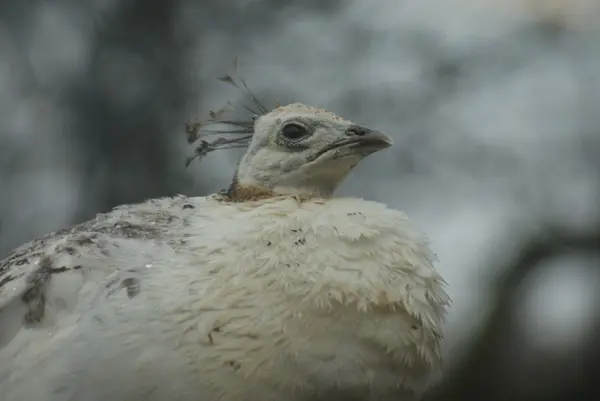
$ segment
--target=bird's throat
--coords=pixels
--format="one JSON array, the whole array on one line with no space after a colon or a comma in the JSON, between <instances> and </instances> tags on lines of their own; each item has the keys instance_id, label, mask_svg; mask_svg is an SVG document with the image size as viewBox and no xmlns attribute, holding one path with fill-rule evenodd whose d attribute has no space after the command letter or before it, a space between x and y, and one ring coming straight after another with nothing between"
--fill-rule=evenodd
<instances>
[{"instance_id":1,"label":"bird's throat","mask_svg":"<svg viewBox=\"0 0 600 401\"><path fill-rule=\"evenodd\" d=\"M270 198L277 196L275 192L267 188L256 185L242 185L235 179L224 193L230 201L237 202L251 201Z\"/></svg>"},{"instance_id":2,"label":"bird's throat","mask_svg":"<svg viewBox=\"0 0 600 401\"><path fill-rule=\"evenodd\" d=\"M294 188L284 187L268 188L254 183L250 184L246 183L240 183L238 180L234 179L229 188L221 193L226 197L227 201L234 202L248 202L273 198L288 197L292 197L300 201L318 198L325 199L331 197L331 193L324 193L320 191L307 188Z\"/></svg>"}]
</instances>

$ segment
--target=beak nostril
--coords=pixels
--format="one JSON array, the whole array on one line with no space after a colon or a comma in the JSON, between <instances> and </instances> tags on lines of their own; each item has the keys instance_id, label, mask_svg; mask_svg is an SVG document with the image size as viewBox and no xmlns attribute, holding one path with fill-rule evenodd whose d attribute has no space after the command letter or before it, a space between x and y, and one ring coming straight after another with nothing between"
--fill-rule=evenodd
<instances>
[{"instance_id":1,"label":"beak nostril","mask_svg":"<svg viewBox=\"0 0 600 401\"><path fill-rule=\"evenodd\" d=\"M370 130L366 128L354 126L350 127L346 130L346 135L349 136L363 136L367 134Z\"/></svg>"}]
</instances>

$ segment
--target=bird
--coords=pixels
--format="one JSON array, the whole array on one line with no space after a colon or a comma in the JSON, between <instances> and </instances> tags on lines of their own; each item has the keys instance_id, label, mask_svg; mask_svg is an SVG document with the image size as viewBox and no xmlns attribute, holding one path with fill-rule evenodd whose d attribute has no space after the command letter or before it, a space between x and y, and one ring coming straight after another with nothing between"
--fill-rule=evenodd
<instances>
[{"instance_id":1,"label":"bird","mask_svg":"<svg viewBox=\"0 0 600 401\"><path fill-rule=\"evenodd\" d=\"M197 197L178 195L119 206L90 220L25 243L0 261L0 396L3 401L300 401L327 400L410 401L419 400L443 365L442 345L445 317L451 302L428 237L403 213L376 201L334 195L338 187L362 160L393 145L391 137L329 111L297 102L267 110L255 99L260 108L247 120L228 120L211 111L212 119L188 126L189 143L199 143L194 158L214 150L245 147L230 185L224 191ZM211 123L231 128L211 130ZM206 137L223 134L211 143Z\"/></svg>"}]
</instances>

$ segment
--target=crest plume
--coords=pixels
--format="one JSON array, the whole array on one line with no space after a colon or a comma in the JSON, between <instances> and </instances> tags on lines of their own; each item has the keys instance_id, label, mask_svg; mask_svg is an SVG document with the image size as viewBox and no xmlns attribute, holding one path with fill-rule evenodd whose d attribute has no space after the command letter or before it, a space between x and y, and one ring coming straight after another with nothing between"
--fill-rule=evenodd
<instances>
[{"instance_id":1,"label":"crest plume","mask_svg":"<svg viewBox=\"0 0 600 401\"><path fill-rule=\"evenodd\" d=\"M197 144L194 150L194 154L186 159L184 166L188 167L195 159L200 158L213 151L226 149L243 148L247 147L254 133L254 121L258 116L268 114L267 108L261 103L250 89L239 72L237 56L234 60L234 76L226 74L216 78L220 81L235 87L251 98L253 105L242 104L242 107L253 115L248 119L233 119L225 118L234 108L229 100L223 107L216 111L210 111L208 120L187 121L185 125L188 143ZM213 139L207 139L207 137L221 135Z\"/></svg>"}]
</instances>

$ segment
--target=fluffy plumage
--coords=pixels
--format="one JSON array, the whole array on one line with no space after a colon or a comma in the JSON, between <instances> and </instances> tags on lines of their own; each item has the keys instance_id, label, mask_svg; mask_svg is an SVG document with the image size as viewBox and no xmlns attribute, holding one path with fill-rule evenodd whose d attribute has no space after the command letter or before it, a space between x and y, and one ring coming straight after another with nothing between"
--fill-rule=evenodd
<instances>
[{"instance_id":1,"label":"fluffy plumage","mask_svg":"<svg viewBox=\"0 0 600 401\"><path fill-rule=\"evenodd\" d=\"M426 387L431 373L441 366L440 345L444 315L449 301L427 240L403 214L373 201L330 197L343 178L365 156L390 145L389 138L323 110L296 104L276 109L257 120L252 141L227 192L206 197L191 198L180 196L120 207L91 221L47 236L18 248L0 263L0 393L3 401L102 401L258 401L359 400L376 401L407 401L416 399Z\"/></svg>"}]
</instances>

